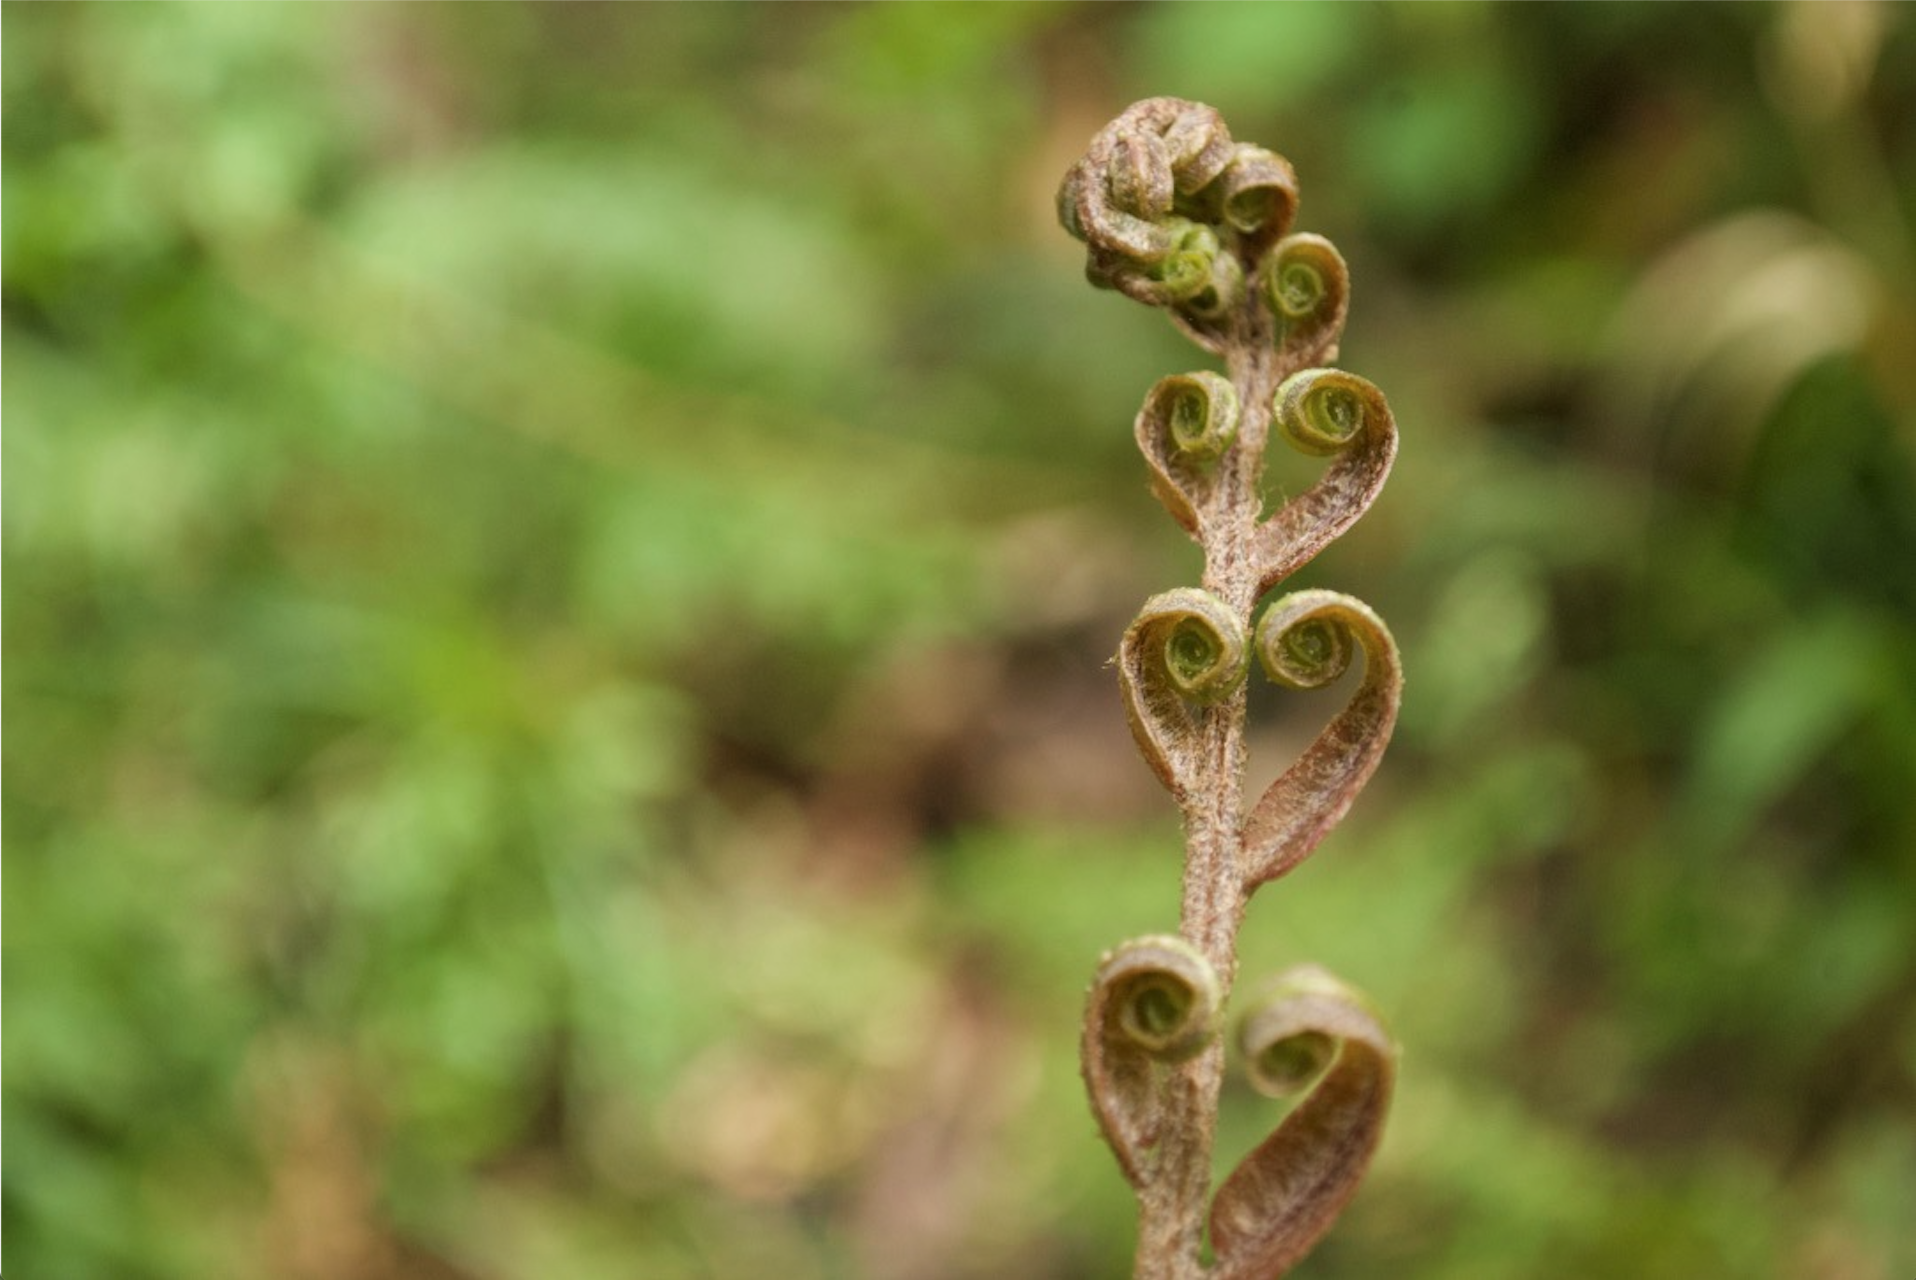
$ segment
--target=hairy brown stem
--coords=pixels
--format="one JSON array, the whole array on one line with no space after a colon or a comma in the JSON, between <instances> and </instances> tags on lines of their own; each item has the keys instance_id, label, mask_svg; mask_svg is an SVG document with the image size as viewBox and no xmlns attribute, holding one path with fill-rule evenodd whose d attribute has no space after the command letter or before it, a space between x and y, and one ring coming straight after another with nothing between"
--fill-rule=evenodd
<instances>
[{"instance_id":1,"label":"hairy brown stem","mask_svg":"<svg viewBox=\"0 0 1916 1280\"><path fill-rule=\"evenodd\" d=\"M1212 962L1227 1000L1236 975L1237 938L1249 899L1238 872L1243 856L1242 785L1245 766L1246 689L1241 688L1208 715L1199 752L1204 772L1215 784L1185 801L1186 850L1180 931ZM1278 352L1271 347L1268 320L1250 300L1239 314L1227 352L1230 378L1242 408L1237 445L1224 458L1212 509L1201 514L1206 559L1202 586L1227 604L1247 628L1258 597L1259 569L1252 555L1260 514L1260 482L1274 390L1282 379ZM1140 1280L1190 1280L1201 1275L1201 1227L1209 1194L1216 1113L1225 1064L1221 1041L1178 1069L1167 1088L1167 1120L1158 1181L1140 1193L1141 1222L1136 1275Z\"/></svg>"}]
</instances>

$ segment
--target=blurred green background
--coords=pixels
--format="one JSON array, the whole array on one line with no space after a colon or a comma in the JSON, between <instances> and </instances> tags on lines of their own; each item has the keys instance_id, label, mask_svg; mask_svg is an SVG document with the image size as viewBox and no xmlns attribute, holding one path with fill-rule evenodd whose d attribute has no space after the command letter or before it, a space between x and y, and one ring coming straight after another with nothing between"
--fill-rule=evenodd
<instances>
[{"instance_id":1,"label":"blurred green background","mask_svg":"<svg viewBox=\"0 0 1916 1280\"><path fill-rule=\"evenodd\" d=\"M1405 715L1379 776L1319 856L1252 906L1244 975L1314 958L1371 991L1404 1043L1402 1091L1371 1180L1300 1277L1911 1280L1916 1244L1916 19L1898 4L5 6L5 1253L19 1276L63 1280L1109 1277L1129 1273L1132 1207L1075 1077L1079 1002L1101 948L1175 923L1180 842L1170 803L1132 750L1106 658L1146 595L1196 580L1196 552L1150 499L1129 419L1157 376L1206 364L1153 312L1089 288L1051 209L1055 182L1101 124L1138 96L1197 97L1297 165L1306 228L1336 240L1356 279L1343 363L1386 389L1404 433L1399 468L1372 514L1296 580L1359 593L1393 622L1409 671ZM1273 776L1335 703L1258 689L1252 771ZM1234 1162L1277 1113L1234 1082L1219 1157ZM1274 489L1309 483L1305 462L1273 459Z\"/></svg>"}]
</instances>

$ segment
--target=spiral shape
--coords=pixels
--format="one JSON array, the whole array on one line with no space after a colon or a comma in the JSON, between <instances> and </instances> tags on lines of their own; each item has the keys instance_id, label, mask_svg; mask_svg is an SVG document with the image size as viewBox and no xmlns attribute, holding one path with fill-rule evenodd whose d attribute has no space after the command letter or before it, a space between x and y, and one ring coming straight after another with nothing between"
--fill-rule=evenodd
<instances>
[{"instance_id":1,"label":"spiral shape","mask_svg":"<svg viewBox=\"0 0 1916 1280\"><path fill-rule=\"evenodd\" d=\"M1296 691L1321 688L1335 681L1348 669L1354 648L1349 628L1333 615L1309 614L1289 622L1285 613L1310 598L1308 592L1287 598L1285 606L1267 613L1258 633L1257 652L1262 668L1273 682Z\"/></svg>"},{"instance_id":2,"label":"spiral shape","mask_svg":"<svg viewBox=\"0 0 1916 1280\"><path fill-rule=\"evenodd\" d=\"M1248 243L1261 246L1283 235L1294 217L1299 197L1294 170L1284 157L1252 144L1239 144L1219 183L1219 210L1223 221L1246 238Z\"/></svg>"},{"instance_id":3,"label":"spiral shape","mask_svg":"<svg viewBox=\"0 0 1916 1280\"><path fill-rule=\"evenodd\" d=\"M1155 935L1129 941L1103 956L1090 990L1081 1047L1083 1071L1101 1129L1132 1184L1142 1187L1150 1178L1150 1156L1159 1138L1165 1111L1161 1078L1153 1064L1174 1065L1195 1056L1212 1042L1221 1026L1223 987L1214 968L1201 952L1181 936Z\"/></svg>"},{"instance_id":4,"label":"spiral shape","mask_svg":"<svg viewBox=\"0 0 1916 1280\"><path fill-rule=\"evenodd\" d=\"M1084 156L1069 169L1058 193L1058 218L1067 231L1087 245L1087 277L1148 305L1166 307L1191 337L1210 350L1219 350L1231 316L1243 304L1248 288L1246 272L1290 225L1297 204L1296 177L1285 158L1263 148L1235 142L1214 108L1176 98L1153 98L1134 104L1095 135Z\"/></svg>"},{"instance_id":5,"label":"spiral shape","mask_svg":"<svg viewBox=\"0 0 1916 1280\"><path fill-rule=\"evenodd\" d=\"M1260 590L1266 590L1301 567L1361 517L1384 486L1397 452L1397 428L1386 399L1375 385L1356 375L1334 368L1311 368L1294 374L1281 383L1273 398L1275 434L1306 455L1335 458L1318 481L1263 521L1256 535Z\"/></svg>"},{"instance_id":6,"label":"spiral shape","mask_svg":"<svg viewBox=\"0 0 1916 1280\"><path fill-rule=\"evenodd\" d=\"M1222 1184L1211 1204L1210 1233L1220 1280L1260 1280L1281 1275L1310 1251L1353 1196L1376 1149L1395 1082L1396 1049L1377 1014L1362 994L1317 966L1301 966L1284 974L1254 998L1239 1025L1238 1040L1256 1088L1278 1097L1309 1090L1269 1138L1252 1151Z\"/></svg>"},{"instance_id":7,"label":"spiral shape","mask_svg":"<svg viewBox=\"0 0 1916 1280\"><path fill-rule=\"evenodd\" d=\"M1373 385L1354 375L1333 369L1315 369L1295 374L1282 383L1274 399L1275 421L1284 440L1299 451L1312 456L1330 456L1344 451L1389 414L1380 391Z\"/></svg>"},{"instance_id":8,"label":"spiral shape","mask_svg":"<svg viewBox=\"0 0 1916 1280\"><path fill-rule=\"evenodd\" d=\"M1257 624L1255 646L1260 664L1275 683L1294 689L1322 688L1344 674L1358 648L1364 653L1364 674L1351 699L1290 768L1274 781L1255 805L1245 823L1241 865L1246 893L1288 871L1310 854L1347 811L1380 760L1396 721L1403 679L1396 645L1384 623L1368 606L1350 596L1323 590L1306 590L1284 596L1269 607Z\"/></svg>"},{"instance_id":9,"label":"spiral shape","mask_svg":"<svg viewBox=\"0 0 1916 1280\"><path fill-rule=\"evenodd\" d=\"M1249 650L1242 622L1224 601L1198 588L1181 588L1150 598L1124 634L1117 663L1131 729L1147 762L1182 803L1197 766L1195 755L1203 710L1230 697L1242 685L1249 667Z\"/></svg>"},{"instance_id":10,"label":"spiral shape","mask_svg":"<svg viewBox=\"0 0 1916 1280\"><path fill-rule=\"evenodd\" d=\"M1318 965L1299 965L1264 984L1248 1000L1237 1022L1236 1042L1252 1086L1267 1097L1282 1098L1297 1094L1314 1081L1337 1055L1341 1039L1325 1029L1325 1024L1343 1015L1336 1011L1348 1006L1377 1019L1366 997Z\"/></svg>"},{"instance_id":11,"label":"spiral shape","mask_svg":"<svg viewBox=\"0 0 1916 1280\"><path fill-rule=\"evenodd\" d=\"M1280 240L1264 261L1261 284L1280 328L1282 346L1290 367L1321 364L1335 358L1349 303L1349 273L1343 258L1329 240L1315 234L1299 233Z\"/></svg>"},{"instance_id":12,"label":"spiral shape","mask_svg":"<svg viewBox=\"0 0 1916 1280\"><path fill-rule=\"evenodd\" d=\"M1238 423L1238 399L1230 381L1215 373L1201 371L1196 373L1166 377L1153 387L1149 401L1154 420L1163 424L1169 443L1179 457L1202 463L1214 462L1234 441Z\"/></svg>"},{"instance_id":13,"label":"spiral shape","mask_svg":"<svg viewBox=\"0 0 1916 1280\"><path fill-rule=\"evenodd\" d=\"M1169 513L1189 532L1196 534L1199 526L1199 511L1215 494L1213 465L1236 440L1239 418L1238 397L1230 381L1214 373L1204 371L1162 378L1148 393L1134 426L1137 443L1151 470L1152 488Z\"/></svg>"},{"instance_id":14,"label":"spiral shape","mask_svg":"<svg viewBox=\"0 0 1916 1280\"><path fill-rule=\"evenodd\" d=\"M1184 1061L1203 1049L1216 1033L1223 998L1217 975L1202 953L1179 936L1155 935L1131 941L1104 956L1094 983L1107 1037L1119 1036L1151 1059L1167 1062Z\"/></svg>"}]
</instances>

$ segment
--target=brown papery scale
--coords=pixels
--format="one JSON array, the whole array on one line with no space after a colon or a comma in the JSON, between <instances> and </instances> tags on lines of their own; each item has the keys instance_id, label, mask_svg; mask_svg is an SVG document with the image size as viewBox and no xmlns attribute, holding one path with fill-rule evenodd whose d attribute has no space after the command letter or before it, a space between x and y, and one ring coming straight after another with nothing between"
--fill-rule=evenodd
<instances>
[{"instance_id":1,"label":"brown papery scale","mask_svg":"<svg viewBox=\"0 0 1916 1280\"><path fill-rule=\"evenodd\" d=\"M1134 1274L1142 1280L1258 1279L1282 1275L1315 1245L1355 1193L1377 1145L1395 1076L1395 1050L1378 1016L1357 991L1317 968L1296 969L1250 1007L1239 1037L1254 1084L1269 1091L1303 1090L1303 1101L1212 1193L1211 1167L1225 1048L1215 1029L1237 973L1237 934L1252 893L1306 859L1337 825L1377 766L1395 722L1402 685L1398 650L1382 620L1358 599L1328 590L1291 592L1256 614L1262 598L1351 526L1378 495L1396 454L1397 425L1380 390L1332 365L1350 304L1349 269L1328 239L1291 230L1299 195L1291 164L1271 150L1234 140L1215 109L1178 98L1137 102L1098 132L1059 190L1060 222L1084 245L1090 281L1166 311L1185 334L1225 367L1163 378L1147 395L1134 427L1155 494L1205 554L1201 583L1152 596L1125 632L1115 661L1124 707L1141 754L1182 811L1186 841L1179 931L1128 942L1105 956L1090 992L1081 1042L1084 1075L1099 1126L1139 1199L1140 1227ZM1247 810L1244 799L1247 675L1254 664L1281 690L1321 689L1359 668L1354 690L1310 745ZM1272 512L1262 510L1261 475L1272 427L1290 449L1328 460L1318 481Z\"/></svg>"}]
</instances>

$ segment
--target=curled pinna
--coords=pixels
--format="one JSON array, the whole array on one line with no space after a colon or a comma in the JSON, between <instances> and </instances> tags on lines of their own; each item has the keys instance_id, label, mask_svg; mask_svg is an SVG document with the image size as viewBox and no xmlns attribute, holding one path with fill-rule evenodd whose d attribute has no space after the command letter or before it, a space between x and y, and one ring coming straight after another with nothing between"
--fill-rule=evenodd
<instances>
[{"instance_id":1,"label":"curled pinna","mask_svg":"<svg viewBox=\"0 0 1916 1280\"><path fill-rule=\"evenodd\" d=\"M1285 378L1272 398L1276 434L1302 453L1334 459L1315 484L1266 517L1256 529L1254 550L1258 563L1260 593L1294 573L1359 519L1381 491L1396 457L1398 429L1383 392L1367 380L1336 368L1310 368Z\"/></svg>"},{"instance_id":2,"label":"curled pinna","mask_svg":"<svg viewBox=\"0 0 1916 1280\"><path fill-rule=\"evenodd\" d=\"M1282 155L1232 138L1213 108L1173 97L1137 102L1097 133L1058 191L1059 220L1084 245L1091 282L1164 309L1189 338L1222 360L1225 371L1175 374L1152 387L1133 426L1157 498L1204 551L1203 585L1154 595L1125 631L1116 660L1129 726L1142 754L1184 812L1186 848L1180 935L1139 939L1106 956L1094 984L1083 1035L1084 1071L1100 1126L1139 1197L1138 1275L1163 1280L1249 1280L1281 1274L1318 1240L1353 1192L1375 1146L1394 1072L1393 1050L1374 1014L1355 993L1319 970L1299 970L1254 1005L1242 1044L1259 1087L1306 1095L1277 1131L1210 1195L1223 1052L1211 1030L1236 968L1236 939L1252 892L1308 856L1342 817L1375 768L1396 720L1402 676L1396 647L1382 621L1361 601L1329 591L1300 591L1275 600L1252 627L1258 601L1351 526L1377 497L1396 455L1397 427L1382 393L1368 381L1333 367L1350 302L1350 272L1330 240L1290 230L1299 203L1296 176ZM1299 758L1245 811L1246 677L1253 657L1278 686L1323 689L1362 663L1348 700ZM1261 472L1270 436L1326 464L1316 482L1267 514ZM1214 1264L1203 1256L1207 1205Z\"/></svg>"},{"instance_id":3,"label":"curled pinna","mask_svg":"<svg viewBox=\"0 0 1916 1280\"><path fill-rule=\"evenodd\" d=\"M1317 235L1302 232L1282 239L1264 261L1260 281L1279 324L1282 344L1293 368L1334 360L1349 306L1349 271L1342 257L1329 240Z\"/></svg>"},{"instance_id":4,"label":"curled pinna","mask_svg":"<svg viewBox=\"0 0 1916 1280\"><path fill-rule=\"evenodd\" d=\"M1282 1275L1319 1241L1355 1192L1377 1147L1395 1080L1396 1049L1376 1012L1362 994L1317 966L1300 966L1281 975L1251 1001L1239 1024L1238 1041L1255 1087L1275 1097L1306 1093L1275 1131L1243 1160L1216 1192L1209 1213L1217 1280L1265 1280Z\"/></svg>"},{"instance_id":5,"label":"curled pinna","mask_svg":"<svg viewBox=\"0 0 1916 1280\"><path fill-rule=\"evenodd\" d=\"M1326 687L1344 674L1356 652L1364 654L1364 673L1348 704L1324 728L1299 759L1270 785L1245 820L1240 864L1246 893L1288 871L1309 855L1342 818L1378 764L1395 724L1403 685L1397 646L1382 620L1365 604L1349 595L1318 589L1291 593L1274 602L1257 622L1254 645L1261 667L1274 682L1294 690Z\"/></svg>"},{"instance_id":6,"label":"curled pinna","mask_svg":"<svg viewBox=\"0 0 1916 1280\"><path fill-rule=\"evenodd\" d=\"M1212 372L1202 371L1163 378L1149 392L1134 425L1137 442L1151 470L1152 489L1169 512L1190 533L1197 534L1201 510L1215 493L1215 464L1236 440L1239 418L1238 397L1229 380Z\"/></svg>"},{"instance_id":7,"label":"curled pinna","mask_svg":"<svg viewBox=\"0 0 1916 1280\"><path fill-rule=\"evenodd\" d=\"M1149 1155L1159 1139L1164 1110L1156 1064L1169 1066L1187 1060L1208 1046L1219 1030L1223 1001L1222 986L1212 964L1185 939L1172 935L1154 935L1127 942L1103 956L1089 993L1081 1050L1082 1069L1100 1127L1130 1182L1141 1187L1150 1179Z\"/></svg>"},{"instance_id":8,"label":"curled pinna","mask_svg":"<svg viewBox=\"0 0 1916 1280\"><path fill-rule=\"evenodd\" d=\"M1142 754L1168 788L1182 799L1200 766L1197 755L1202 718L1208 709L1230 697L1242 685L1249 667L1249 650L1242 622L1224 601L1198 588L1180 588L1150 598L1124 634L1116 661L1130 726Z\"/></svg>"}]
</instances>

